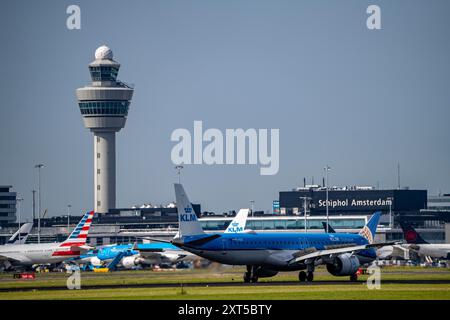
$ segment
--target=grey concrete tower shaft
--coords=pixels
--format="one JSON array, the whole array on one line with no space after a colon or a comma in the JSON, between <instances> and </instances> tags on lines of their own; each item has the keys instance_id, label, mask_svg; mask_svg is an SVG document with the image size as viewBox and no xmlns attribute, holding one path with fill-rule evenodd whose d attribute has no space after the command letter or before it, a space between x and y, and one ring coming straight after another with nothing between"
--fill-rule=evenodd
<instances>
[{"instance_id":1,"label":"grey concrete tower shaft","mask_svg":"<svg viewBox=\"0 0 450 320\"><path fill-rule=\"evenodd\" d=\"M109 132L94 132L94 176L95 196L96 212L107 212L111 208L115 208L116 200L116 171L115 148L115 132Z\"/></svg>"}]
</instances>

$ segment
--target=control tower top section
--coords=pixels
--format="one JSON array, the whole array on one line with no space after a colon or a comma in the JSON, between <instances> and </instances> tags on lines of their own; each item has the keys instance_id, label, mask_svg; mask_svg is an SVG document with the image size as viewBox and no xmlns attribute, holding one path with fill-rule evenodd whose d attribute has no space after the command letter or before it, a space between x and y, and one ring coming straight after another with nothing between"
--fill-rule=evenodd
<instances>
[{"instance_id":1,"label":"control tower top section","mask_svg":"<svg viewBox=\"0 0 450 320\"><path fill-rule=\"evenodd\" d=\"M91 85L77 89L76 92L78 103L85 127L94 131L118 131L124 127L134 89L130 86L116 79L120 68L120 64L113 60L113 51L108 47L104 45L95 50L95 60L89 64L89 70L92 81Z\"/></svg>"}]
</instances>

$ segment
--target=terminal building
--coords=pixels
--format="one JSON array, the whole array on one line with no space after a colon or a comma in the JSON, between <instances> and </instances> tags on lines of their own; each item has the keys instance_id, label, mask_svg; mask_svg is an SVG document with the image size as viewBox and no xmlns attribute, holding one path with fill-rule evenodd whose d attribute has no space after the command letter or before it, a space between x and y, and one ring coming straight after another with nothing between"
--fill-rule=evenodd
<instances>
[{"instance_id":1,"label":"terminal building","mask_svg":"<svg viewBox=\"0 0 450 320\"><path fill-rule=\"evenodd\" d=\"M11 191L12 186L4 185L0 185L0 227L5 226L9 224L14 223L16 219L16 200L17 196L16 192Z\"/></svg>"},{"instance_id":2,"label":"terminal building","mask_svg":"<svg viewBox=\"0 0 450 320\"><path fill-rule=\"evenodd\" d=\"M418 212L422 209L427 209L427 190L421 190L398 189L386 190L380 190L369 187L346 187L342 188L330 188L328 192L328 209L330 215L369 215L377 211L381 211L384 215L393 212L400 214ZM306 206L307 214L316 215L322 215L326 213L327 206L326 195L326 189L319 186L307 186L290 191L280 191L279 198L280 214L292 215L303 214Z\"/></svg>"}]
</instances>

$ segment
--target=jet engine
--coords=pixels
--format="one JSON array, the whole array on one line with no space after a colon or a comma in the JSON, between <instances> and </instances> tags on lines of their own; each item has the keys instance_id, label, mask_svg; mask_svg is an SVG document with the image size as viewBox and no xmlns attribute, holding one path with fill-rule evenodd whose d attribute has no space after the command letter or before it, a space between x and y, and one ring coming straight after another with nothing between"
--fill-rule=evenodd
<instances>
[{"instance_id":1,"label":"jet engine","mask_svg":"<svg viewBox=\"0 0 450 320\"><path fill-rule=\"evenodd\" d=\"M327 263L327 269L329 273L335 276L347 276L355 274L361 265L359 259L355 256L349 253L345 253L336 257L332 263Z\"/></svg>"},{"instance_id":2,"label":"jet engine","mask_svg":"<svg viewBox=\"0 0 450 320\"><path fill-rule=\"evenodd\" d=\"M90 262L92 266L99 267L103 265L103 262L97 257L95 256L90 258Z\"/></svg>"},{"instance_id":3,"label":"jet engine","mask_svg":"<svg viewBox=\"0 0 450 320\"><path fill-rule=\"evenodd\" d=\"M124 257L121 262L122 266L127 269L130 269L137 266L141 263L141 259L139 257L135 256L127 256L129 257Z\"/></svg>"},{"instance_id":4,"label":"jet engine","mask_svg":"<svg viewBox=\"0 0 450 320\"><path fill-rule=\"evenodd\" d=\"M270 277L274 276L279 272L277 271L271 270L263 268L257 268L259 269L255 270L255 276L259 278Z\"/></svg>"}]
</instances>

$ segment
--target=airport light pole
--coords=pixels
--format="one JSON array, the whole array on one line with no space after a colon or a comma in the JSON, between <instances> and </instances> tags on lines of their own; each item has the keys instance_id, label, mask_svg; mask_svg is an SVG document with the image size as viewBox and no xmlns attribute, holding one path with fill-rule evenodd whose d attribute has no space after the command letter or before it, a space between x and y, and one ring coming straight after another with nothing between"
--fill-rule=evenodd
<instances>
[{"instance_id":1,"label":"airport light pole","mask_svg":"<svg viewBox=\"0 0 450 320\"><path fill-rule=\"evenodd\" d=\"M181 184L181 171L184 167L181 165L176 165L178 166L175 166L176 171L177 170L178 179L178 183Z\"/></svg>"},{"instance_id":2,"label":"airport light pole","mask_svg":"<svg viewBox=\"0 0 450 320\"><path fill-rule=\"evenodd\" d=\"M41 210L41 168L44 167L44 164L36 164L34 167L38 169L38 243L40 243L40 236L41 230L40 226Z\"/></svg>"},{"instance_id":3,"label":"airport light pole","mask_svg":"<svg viewBox=\"0 0 450 320\"><path fill-rule=\"evenodd\" d=\"M303 196L305 197L301 197L299 198L303 200L304 208L304 232L307 233L307 200L308 200L312 199L309 197Z\"/></svg>"},{"instance_id":4,"label":"airport light pole","mask_svg":"<svg viewBox=\"0 0 450 320\"><path fill-rule=\"evenodd\" d=\"M329 199L328 193L329 177L329 171L332 169L327 164L325 168L324 166L324 169L326 173L326 224L327 222L326 229L326 233L330 232L329 231L329 203L328 205Z\"/></svg>"},{"instance_id":5,"label":"airport light pole","mask_svg":"<svg viewBox=\"0 0 450 320\"><path fill-rule=\"evenodd\" d=\"M18 225L19 233L18 232L19 239L19 243L21 239L21 234L20 230L21 226L21 203L24 199L19 197L17 198L16 199L18 210Z\"/></svg>"},{"instance_id":6,"label":"airport light pole","mask_svg":"<svg viewBox=\"0 0 450 320\"><path fill-rule=\"evenodd\" d=\"M32 192L32 223L34 223L35 217L36 208L35 203L35 198L36 190L33 189Z\"/></svg>"},{"instance_id":7,"label":"airport light pole","mask_svg":"<svg viewBox=\"0 0 450 320\"><path fill-rule=\"evenodd\" d=\"M70 211L71 205L69 205L71 204L67 205L67 229L70 234Z\"/></svg>"},{"instance_id":8,"label":"airport light pole","mask_svg":"<svg viewBox=\"0 0 450 320\"><path fill-rule=\"evenodd\" d=\"M253 217L254 205L255 200L254 202L254 200L250 200L251 206L251 214L252 212L251 216Z\"/></svg>"},{"instance_id":9,"label":"airport light pole","mask_svg":"<svg viewBox=\"0 0 450 320\"><path fill-rule=\"evenodd\" d=\"M392 202L393 198L391 197L386 198L389 200L389 226L392 230Z\"/></svg>"}]
</instances>

